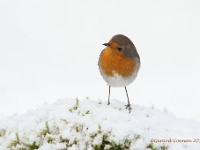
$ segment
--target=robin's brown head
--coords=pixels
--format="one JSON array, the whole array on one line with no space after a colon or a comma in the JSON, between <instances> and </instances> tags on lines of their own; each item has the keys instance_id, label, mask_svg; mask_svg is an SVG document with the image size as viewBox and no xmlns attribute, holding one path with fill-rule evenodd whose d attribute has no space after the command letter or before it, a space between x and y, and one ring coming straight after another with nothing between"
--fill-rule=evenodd
<instances>
[{"instance_id":1,"label":"robin's brown head","mask_svg":"<svg viewBox=\"0 0 200 150\"><path fill-rule=\"evenodd\" d=\"M133 58L138 57L139 59L139 56L137 52L136 48L131 40L127 37L121 34L116 34L118 35L113 36L109 42L107 43L102 44L109 47L110 47L110 48L118 53L124 54L123 55L127 58Z\"/></svg>"}]
</instances>

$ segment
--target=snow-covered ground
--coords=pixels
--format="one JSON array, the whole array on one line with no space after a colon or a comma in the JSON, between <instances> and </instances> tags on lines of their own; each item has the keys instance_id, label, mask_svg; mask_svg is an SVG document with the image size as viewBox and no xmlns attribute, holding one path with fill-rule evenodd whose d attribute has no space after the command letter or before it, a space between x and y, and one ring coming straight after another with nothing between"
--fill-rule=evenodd
<instances>
[{"instance_id":1,"label":"snow-covered ground","mask_svg":"<svg viewBox=\"0 0 200 150\"><path fill-rule=\"evenodd\" d=\"M0 121L0 150L13 149L27 149L54 150L88 150L97 149L95 150L116 148L124 150L126 149L135 150L196 150L200 149L200 123L193 120L181 119L176 117L165 110L161 111L153 108L148 108L136 105L132 105L133 109L131 113L126 110L123 103L112 98L110 106L100 100L98 102L88 99L80 101L77 99L63 99L51 104L44 104L36 110L31 110L22 115L16 115L9 117L7 117Z\"/></svg>"}]
</instances>

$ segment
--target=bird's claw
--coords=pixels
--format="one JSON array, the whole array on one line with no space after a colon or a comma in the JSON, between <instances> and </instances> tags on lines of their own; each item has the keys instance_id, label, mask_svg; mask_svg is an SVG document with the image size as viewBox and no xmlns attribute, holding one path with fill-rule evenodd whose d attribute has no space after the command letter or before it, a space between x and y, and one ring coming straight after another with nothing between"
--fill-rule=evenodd
<instances>
[{"instance_id":1,"label":"bird's claw","mask_svg":"<svg viewBox=\"0 0 200 150\"><path fill-rule=\"evenodd\" d=\"M130 114L132 109L130 104L128 104L124 106L126 106L126 109L130 110L129 111Z\"/></svg>"}]
</instances>

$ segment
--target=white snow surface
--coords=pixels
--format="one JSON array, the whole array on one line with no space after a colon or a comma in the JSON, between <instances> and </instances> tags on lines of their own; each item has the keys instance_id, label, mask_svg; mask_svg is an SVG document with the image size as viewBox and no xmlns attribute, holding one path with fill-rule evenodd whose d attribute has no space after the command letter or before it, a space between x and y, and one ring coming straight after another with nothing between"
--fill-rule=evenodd
<instances>
[{"instance_id":1,"label":"white snow surface","mask_svg":"<svg viewBox=\"0 0 200 150\"><path fill-rule=\"evenodd\" d=\"M18 149L22 148L27 149L34 145L40 150L62 150L66 149L73 150L92 150L96 146L103 144L103 138L111 143L121 144L127 147L123 149L138 150L149 150L155 148L159 149L163 148L171 150L196 150L200 149L200 123L192 120L178 118L166 111L155 110L154 108L148 108L132 104L132 111L130 114L125 108L124 103L113 99L110 105L108 105L100 100L97 102L89 99L85 99L81 101L74 99L62 99L52 104L44 104L36 110L31 110L24 114L7 117L0 120L0 150L13 149ZM105 150L112 146L108 144L103 146ZM164 140L160 142L156 141L157 140Z\"/></svg>"}]
</instances>

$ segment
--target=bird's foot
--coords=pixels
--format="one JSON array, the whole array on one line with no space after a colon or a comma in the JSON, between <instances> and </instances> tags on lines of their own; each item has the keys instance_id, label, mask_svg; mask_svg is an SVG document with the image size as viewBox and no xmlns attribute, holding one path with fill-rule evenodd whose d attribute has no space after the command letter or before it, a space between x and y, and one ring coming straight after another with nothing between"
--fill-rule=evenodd
<instances>
[{"instance_id":1,"label":"bird's foot","mask_svg":"<svg viewBox=\"0 0 200 150\"><path fill-rule=\"evenodd\" d=\"M108 102L107 105L110 105L110 102Z\"/></svg>"},{"instance_id":2,"label":"bird's foot","mask_svg":"<svg viewBox=\"0 0 200 150\"><path fill-rule=\"evenodd\" d=\"M132 109L130 104L124 105L126 106L126 110L127 108L130 114Z\"/></svg>"}]
</instances>

